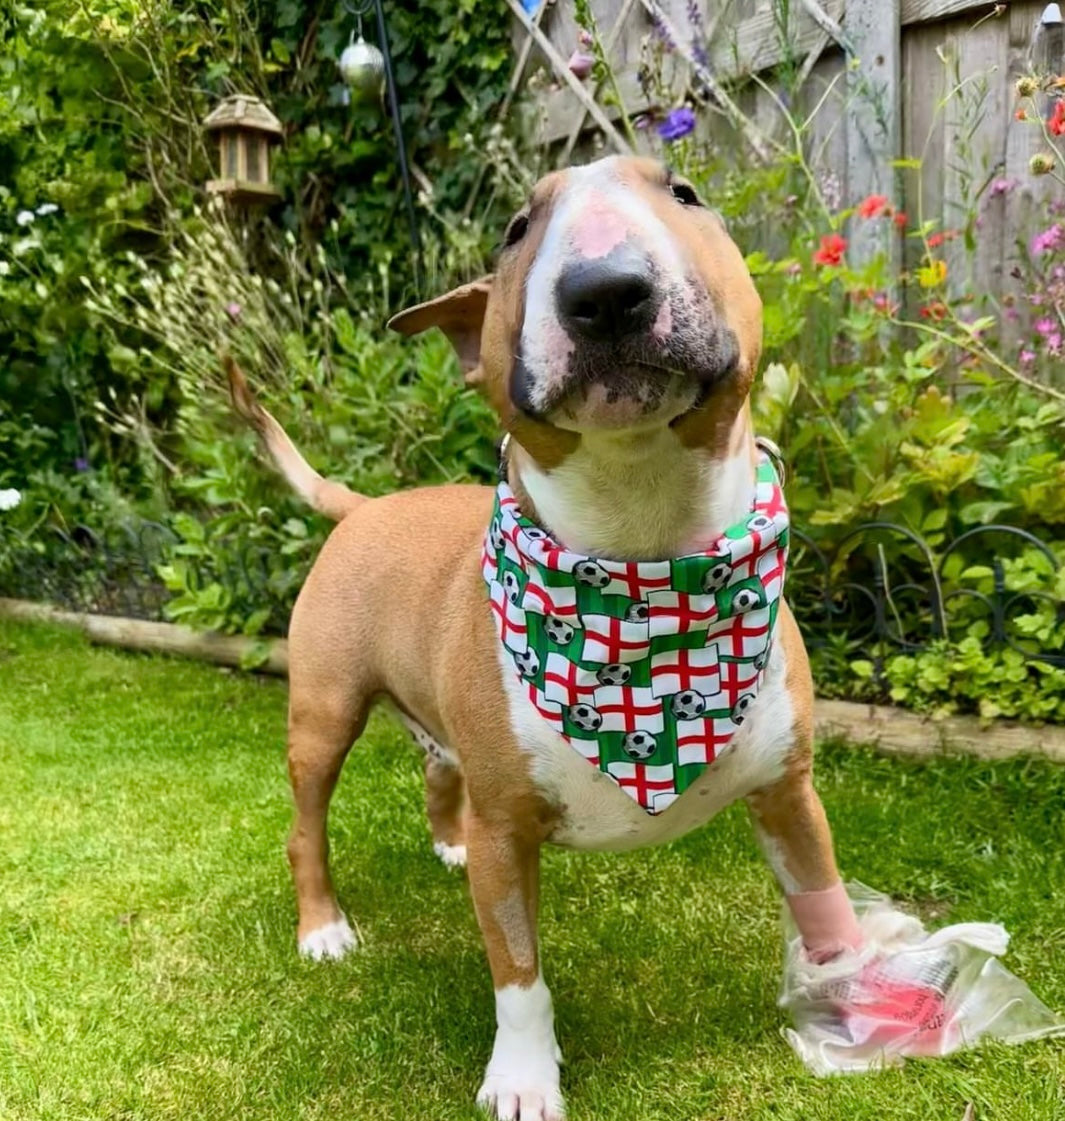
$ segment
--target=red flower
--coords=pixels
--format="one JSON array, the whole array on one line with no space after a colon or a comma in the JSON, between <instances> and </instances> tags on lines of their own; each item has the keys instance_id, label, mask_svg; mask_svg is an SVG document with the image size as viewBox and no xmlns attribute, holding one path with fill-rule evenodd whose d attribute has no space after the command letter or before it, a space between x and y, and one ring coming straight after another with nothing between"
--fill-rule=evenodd
<instances>
[{"instance_id":1,"label":"red flower","mask_svg":"<svg viewBox=\"0 0 1065 1121\"><path fill-rule=\"evenodd\" d=\"M922 318L932 319L938 321L944 319L947 314L947 310L946 305L939 301L920 307L920 314Z\"/></svg>"},{"instance_id":2,"label":"red flower","mask_svg":"<svg viewBox=\"0 0 1065 1121\"><path fill-rule=\"evenodd\" d=\"M889 201L886 195L871 194L860 203L857 209L857 213L864 219L870 219L878 217L886 211L889 207Z\"/></svg>"},{"instance_id":3,"label":"red flower","mask_svg":"<svg viewBox=\"0 0 1065 1121\"><path fill-rule=\"evenodd\" d=\"M814 264L836 267L840 265L848 244L847 240L838 234L832 234L821 236L820 248L813 253L812 258Z\"/></svg>"},{"instance_id":4,"label":"red flower","mask_svg":"<svg viewBox=\"0 0 1065 1121\"><path fill-rule=\"evenodd\" d=\"M904 230L907 223L907 214L903 211L897 211L894 216L894 223L899 230Z\"/></svg>"},{"instance_id":5,"label":"red flower","mask_svg":"<svg viewBox=\"0 0 1065 1121\"><path fill-rule=\"evenodd\" d=\"M1027 114L1025 108L1018 108L1015 113L1015 118L1019 121L1025 121L1027 118Z\"/></svg>"},{"instance_id":6,"label":"red flower","mask_svg":"<svg viewBox=\"0 0 1065 1121\"><path fill-rule=\"evenodd\" d=\"M1051 134L1055 136L1061 136L1065 135L1065 99L1058 99L1055 104L1053 112L1048 123L1048 128Z\"/></svg>"},{"instance_id":7,"label":"red flower","mask_svg":"<svg viewBox=\"0 0 1065 1121\"><path fill-rule=\"evenodd\" d=\"M941 246L946 239L945 234L941 232L930 234L926 241L929 248L935 248Z\"/></svg>"}]
</instances>

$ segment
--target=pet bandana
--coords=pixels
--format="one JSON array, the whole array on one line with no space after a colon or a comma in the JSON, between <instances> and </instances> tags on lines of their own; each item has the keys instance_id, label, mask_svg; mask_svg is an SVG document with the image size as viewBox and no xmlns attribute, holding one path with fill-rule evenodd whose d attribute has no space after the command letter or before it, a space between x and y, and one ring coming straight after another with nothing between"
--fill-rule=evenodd
<instances>
[{"instance_id":1,"label":"pet bandana","mask_svg":"<svg viewBox=\"0 0 1065 1121\"><path fill-rule=\"evenodd\" d=\"M664 561L622 563L566 551L521 513L509 485L500 482L481 562L499 637L530 700L543 717L582 757L608 775L650 815L664 811L726 748L756 698L768 659L784 581L790 522L780 480L768 455L758 462L752 511L704 552Z\"/></svg>"}]
</instances>

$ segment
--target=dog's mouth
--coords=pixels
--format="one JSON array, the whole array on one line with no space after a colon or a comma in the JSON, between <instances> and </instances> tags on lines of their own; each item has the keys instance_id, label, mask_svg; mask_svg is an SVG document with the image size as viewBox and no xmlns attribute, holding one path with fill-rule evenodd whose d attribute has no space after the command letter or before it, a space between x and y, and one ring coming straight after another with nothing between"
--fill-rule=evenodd
<instances>
[{"instance_id":1,"label":"dog's mouth","mask_svg":"<svg viewBox=\"0 0 1065 1121\"><path fill-rule=\"evenodd\" d=\"M606 341L575 345L556 367L535 369L519 353L512 373L511 388L515 404L527 415L558 427L575 430L596 429L634 429L671 424L704 405L719 384L736 369L739 350L731 330L717 326L684 336L676 332L665 344L648 336L620 342Z\"/></svg>"},{"instance_id":2,"label":"dog's mouth","mask_svg":"<svg viewBox=\"0 0 1065 1121\"><path fill-rule=\"evenodd\" d=\"M592 429L634 429L671 423L700 404L709 392L709 387L701 385L684 371L661 364L631 361L597 372L587 372L573 381L546 410L545 419L558 427L577 430Z\"/></svg>"}]
</instances>

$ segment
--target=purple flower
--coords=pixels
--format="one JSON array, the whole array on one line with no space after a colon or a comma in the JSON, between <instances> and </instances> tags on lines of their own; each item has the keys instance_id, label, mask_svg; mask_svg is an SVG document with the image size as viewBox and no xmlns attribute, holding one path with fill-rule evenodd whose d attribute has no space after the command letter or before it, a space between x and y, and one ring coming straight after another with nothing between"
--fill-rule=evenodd
<instances>
[{"instance_id":1,"label":"purple flower","mask_svg":"<svg viewBox=\"0 0 1065 1121\"><path fill-rule=\"evenodd\" d=\"M85 457L79 457L74 460L74 466L76 471L84 473L90 471L90 465L88 459Z\"/></svg>"},{"instance_id":2,"label":"purple flower","mask_svg":"<svg viewBox=\"0 0 1065 1121\"><path fill-rule=\"evenodd\" d=\"M238 319L242 313L242 306L237 302L233 301L226 305L225 310L230 317L234 320Z\"/></svg>"},{"instance_id":3,"label":"purple flower","mask_svg":"<svg viewBox=\"0 0 1065 1121\"><path fill-rule=\"evenodd\" d=\"M686 12L689 24L694 32L701 33L704 31L701 8L699 0L688 0L686 7Z\"/></svg>"},{"instance_id":4,"label":"purple flower","mask_svg":"<svg viewBox=\"0 0 1065 1121\"><path fill-rule=\"evenodd\" d=\"M666 52L671 52L676 49L676 45L672 38L668 29L658 14L652 15L652 29L655 36L660 42Z\"/></svg>"},{"instance_id":5,"label":"purple flower","mask_svg":"<svg viewBox=\"0 0 1065 1121\"><path fill-rule=\"evenodd\" d=\"M1055 329L1055 324L1053 320L1048 317L1044 317L1035 322L1034 327L1037 333L1045 337L1049 336Z\"/></svg>"},{"instance_id":6,"label":"purple flower","mask_svg":"<svg viewBox=\"0 0 1065 1121\"><path fill-rule=\"evenodd\" d=\"M567 63L568 68L572 74L580 80L586 79L592 72L595 62L594 56L578 48L573 51Z\"/></svg>"},{"instance_id":7,"label":"purple flower","mask_svg":"<svg viewBox=\"0 0 1065 1121\"><path fill-rule=\"evenodd\" d=\"M991 197L1006 195L1013 191L1020 181L1015 178L998 177L990 185L989 193Z\"/></svg>"},{"instance_id":8,"label":"purple flower","mask_svg":"<svg viewBox=\"0 0 1065 1121\"><path fill-rule=\"evenodd\" d=\"M657 128L658 134L668 142L676 141L690 134L695 129L695 115L693 110L685 105L671 110Z\"/></svg>"},{"instance_id":9,"label":"purple flower","mask_svg":"<svg viewBox=\"0 0 1065 1121\"><path fill-rule=\"evenodd\" d=\"M1059 224L1055 224L1033 238L1030 248L1033 256L1038 255L1055 250L1065 244L1065 228Z\"/></svg>"}]
</instances>

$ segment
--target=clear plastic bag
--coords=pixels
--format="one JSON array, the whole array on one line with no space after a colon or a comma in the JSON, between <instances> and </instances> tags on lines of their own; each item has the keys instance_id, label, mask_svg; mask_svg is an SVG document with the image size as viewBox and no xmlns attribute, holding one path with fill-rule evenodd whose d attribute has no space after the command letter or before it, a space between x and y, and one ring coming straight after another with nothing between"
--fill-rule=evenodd
<instances>
[{"instance_id":1,"label":"clear plastic bag","mask_svg":"<svg viewBox=\"0 0 1065 1121\"><path fill-rule=\"evenodd\" d=\"M786 954L780 1005L790 1012L796 1026L785 1033L790 1044L812 1073L826 1075L900 1065L905 1057L941 1056L972 1045L984 1037L1014 1043L1065 1033L1065 1021L1052 1012L1019 980L996 960L1007 948L1009 937L1002 925L986 923L960 923L928 934L920 920L896 910L888 897L856 882L845 885L866 939L863 947L822 964L811 963L785 906Z\"/></svg>"}]
</instances>

